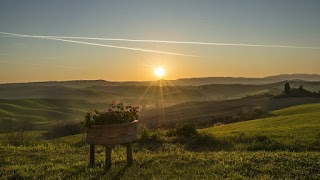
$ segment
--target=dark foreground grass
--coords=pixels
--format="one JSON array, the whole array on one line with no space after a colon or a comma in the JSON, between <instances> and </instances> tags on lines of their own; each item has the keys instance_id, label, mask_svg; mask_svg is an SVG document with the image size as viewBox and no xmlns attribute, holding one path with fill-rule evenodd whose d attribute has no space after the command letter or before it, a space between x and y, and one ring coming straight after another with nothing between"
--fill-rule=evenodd
<instances>
[{"instance_id":1,"label":"dark foreground grass","mask_svg":"<svg viewBox=\"0 0 320 180\"><path fill-rule=\"evenodd\" d=\"M93 169L88 168L88 154L89 150L88 146L77 147L60 143L48 143L28 147L0 146L0 176L4 179L92 179L192 179L211 179L220 178L243 179L251 178L258 179L320 179L320 152L287 152L283 151L275 152L266 152L262 151L252 152L241 151L225 152L212 152L208 151L204 152L194 152L186 150L181 146L172 144L164 144L156 150L143 149L134 147L134 164L129 167L126 166L125 151L124 147L115 147L113 155L113 168L107 173L104 172L104 152L102 147L98 148L96 154L96 167Z\"/></svg>"}]
</instances>

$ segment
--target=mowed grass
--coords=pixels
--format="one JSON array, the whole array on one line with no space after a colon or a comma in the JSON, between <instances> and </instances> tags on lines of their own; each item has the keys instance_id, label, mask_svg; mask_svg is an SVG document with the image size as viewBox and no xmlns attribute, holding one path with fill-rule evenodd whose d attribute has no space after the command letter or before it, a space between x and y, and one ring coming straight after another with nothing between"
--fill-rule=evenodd
<instances>
[{"instance_id":1,"label":"mowed grass","mask_svg":"<svg viewBox=\"0 0 320 180\"><path fill-rule=\"evenodd\" d=\"M178 138L167 135L162 131L153 131L149 138L143 140L143 136L133 145L134 161L133 166L126 166L126 152L123 146L114 146L112 168L109 172L104 172L104 149L101 145L96 147L96 168L88 168L89 158L89 146L85 142L85 134L74 135L52 140L44 140L38 135L35 142L26 146L12 146L0 141L0 177L6 179L10 178L15 179L19 178L34 179L320 179L320 168L319 135L320 115L317 108L319 103L288 108L272 112L274 117L220 126L199 130L199 140L204 142L191 141L192 135L180 141ZM33 136L40 133L32 132ZM190 143L194 143L191 149ZM6 137L2 135L0 139Z\"/></svg>"},{"instance_id":2,"label":"mowed grass","mask_svg":"<svg viewBox=\"0 0 320 180\"><path fill-rule=\"evenodd\" d=\"M285 148L296 150L313 150L320 150L320 104L309 104L305 105L300 105L271 112L275 117L261 119L248 121L214 127L208 128L201 130L202 131L212 134L215 136L224 138L229 137L239 138L244 137L264 136L264 137L274 141Z\"/></svg>"}]
</instances>

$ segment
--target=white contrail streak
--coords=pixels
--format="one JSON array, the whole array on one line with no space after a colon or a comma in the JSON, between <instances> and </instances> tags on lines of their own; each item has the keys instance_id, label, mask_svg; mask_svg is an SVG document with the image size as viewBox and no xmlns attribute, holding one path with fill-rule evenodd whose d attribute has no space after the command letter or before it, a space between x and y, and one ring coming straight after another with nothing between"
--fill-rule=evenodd
<instances>
[{"instance_id":1,"label":"white contrail streak","mask_svg":"<svg viewBox=\"0 0 320 180\"><path fill-rule=\"evenodd\" d=\"M23 37L36 38L41 39L45 39L59 41L75 43L88 45L106 47L121 49L124 49L129 50L146 52L162 54L171 55L182 56L186 56L195 57L197 56L186 54L169 52L165 51L150 50L152 49L135 48L122 46L118 46L103 44L93 43L81 41L69 40L66 39L58 36L40 36L28 35L12 33L4 32L0 32L0 34L12 35L14 36Z\"/></svg>"},{"instance_id":2,"label":"white contrail streak","mask_svg":"<svg viewBox=\"0 0 320 180\"><path fill-rule=\"evenodd\" d=\"M257 47L278 48L283 48L302 49L307 49L320 50L320 47L304 46L283 45L279 45L261 44L255 44L235 43L225 43L209 42L189 41L177 41L157 40L136 39L131 39L111 38L106 38L86 37L82 37L62 36L37 36L37 38L50 38L67 39L71 39L90 40L111 41L117 41L134 42L153 43L157 43L178 44L184 44L199 45L203 45L224 46L231 46L252 47ZM13 35L11 37L18 36L16 35L18 34L0 32L0 33L9 35ZM185 54L173 53L169 53L172 55L183 55ZM134 50L133 49L141 50L142 49L136 48L134 48L130 50ZM29 35L25 35L23 36L19 36L22 37L31 36ZM131 48L129 47L122 47L125 48ZM11 36L4 36L6 37L10 37ZM193 56L191 55L186 55L189 56ZM150 50L153 51L155 50Z\"/></svg>"},{"instance_id":3,"label":"white contrail streak","mask_svg":"<svg viewBox=\"0 0 320 180\"><path fill-rule=\"evenodd\" d=\"M209 42L189 41L177 41L157 40L135 39L131 39L111 38L106 38L86 37L80 37L60 36L39 36L37 37L48 38L71 39L90 40L110 41L117 41L134 42L153 43L158 43L177 44L183 44L202 45L225 46L232 46L251 47L258 47L277 48L284 48L303 49L309 49L320 50L320 47L304 46L283 45L279 45L261 44L255 44L235 43L223 43ZM7 36L5 37L9 37L11 36Z\"/></svg>"},{"instance_id":4,"label":"white contrail streak","mask_svg":"<svg viewBox=\"0 0 320 180\"><path fill-rule=\"evenodd\" d=\"M301 46L281 45L277 45L257 44L253 44L233 43L223 43L209 42L189 41L175 41L159 40L155 40L135 39L128 39L108 38L102 38L82 37L69 37L61 36L63 37L57 36L43 36L46 37L54 37L66 39L79 39L92 40L111 41L118 41L135 42L154 43L158 43L177 44L185 44L200 45L204 45L223 46L233 46L252 47L259 47L278 48L286 48L305 49L320 49L320 47Z\"/></svg>"}]
</instances>

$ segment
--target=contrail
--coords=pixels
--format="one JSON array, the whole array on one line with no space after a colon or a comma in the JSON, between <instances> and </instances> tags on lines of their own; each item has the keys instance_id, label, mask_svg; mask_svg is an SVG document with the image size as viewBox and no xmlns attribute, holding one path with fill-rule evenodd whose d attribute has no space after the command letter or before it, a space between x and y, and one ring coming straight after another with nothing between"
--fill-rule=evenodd
<instances>
[{"instance_id":1,"label":"contrail","mask_svg":"<svg viewBox=\"0 0 320 180\"><path fill-rule=\"evenodd\" d=\"M46 37L54 37L66 39L77 39L92 40L111 41L116 41L135 42L154 43L158 43L177 44L185 44L200 45L204 45L223 46L233 46L252 47L259 47L278 48L286 48L305 49L314 49L319 50L320 48L320 47L302 46L281 45L255 44L232 43L223 43L209 42L189 41L176 41L160 40L156 40L136 39L129 39L109 38L102 38L82 37L69 37L61 36L63 37L57 36L43 36Z\"/></svg>"},{"instance_id":2,"label":"contrail","mask_svg":"<svg viewBox=\"0 0 320 180\"><path fill-rule=\"evenodd\" d=\"M197 57L197 56L186 54L169 52L165 51L160 51L148 49L139 48L135 48L122 46L117 46L105 44L92 43L88 42L71 40L63 39L62 37L56 36L39 36L20 34L4 32L0 32L0 34L13 35L13 36L26 37L32 38L45 39L59 41L75 43L82 44L90 45L94 46L107 47L120 49L124 49L129 50L146 52L162 54L171 55L182 56Z\"/></svg>"},{"instance_id":3,"label":"contrail","mask_svg":"<svg viewBox=\"0 0 320 180\"><path fill-rule=\"evenodd\" d=\"M71 39L90 40L111 41L115 41L134 42L155 43L177 44L182 44L203 45L224 46L231 46L252 47L257 47L278 48L283 48L304 49L309 49L320 50L320 47L304 46L283 45L279 45L261 44L255 44L235 43L226 43L210 42L190 41L178 41L158 40L137 39L131 39L111 38L106 38L88 37L84 37L56 36L39 36L37 37L48 38ZM8 33L12 35L14 34L10 33ZM11 37L9 36L4 36L7 37Z\"/></svg>"},{"instance_id":4,"label":"contrail","mask_svg":"<svg viewBox=\"0 0 320 180\"><path fill-rule=\"evenodd\" d=\"M90 40L111 41L117 41L134 42L155 43L179 44L183 44L202 45L225 46L232 46L253 47L257 47L278 48L283 48L304 49L309 49L320 50L320 47L304 46L281 45L260 44L255 44L235 43L225 43L209 42L189 41L177 41L157 40L136 39L131 39L111 38L106 38L86 37L82 37L62 36L37 36L37 38L48 38L69 39L73 39ZM9 35L13 35L11 37L18 36L17 34L11 33L0 32L0 33ZM172 55L184 55L184 54L175 53L171 53L169 52ZM29 35L25 35L23 36L19 36L21 37L31 36ZM140 48L132 48L137 50ZM131 48L129 47L122 47L125 48ZM185 55L187 56L193 56L191 55ZM4 36L6 37L10 37L10 36ZM149 51L153 51L155 50L151 50ZM112 45L107 45L110 46Z\"/></svg>"}]
</instances>

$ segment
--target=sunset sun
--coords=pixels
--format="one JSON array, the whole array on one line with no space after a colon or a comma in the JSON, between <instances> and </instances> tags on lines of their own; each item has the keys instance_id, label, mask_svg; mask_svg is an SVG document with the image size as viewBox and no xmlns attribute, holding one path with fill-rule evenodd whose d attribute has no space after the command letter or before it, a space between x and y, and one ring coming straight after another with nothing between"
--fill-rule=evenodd
<instances>
[{"instance_id":1,"label":"sunset sun","mask_svg":"<svg viewBox=\"0 0 320 180\"><path fill-rule=\"evenodd\" d=\"M155 77L162 78L164 77L166 72L164 68L162 67L158 67L154 70L154 74L157 76Z\"/></svg>"}]
</instances>

